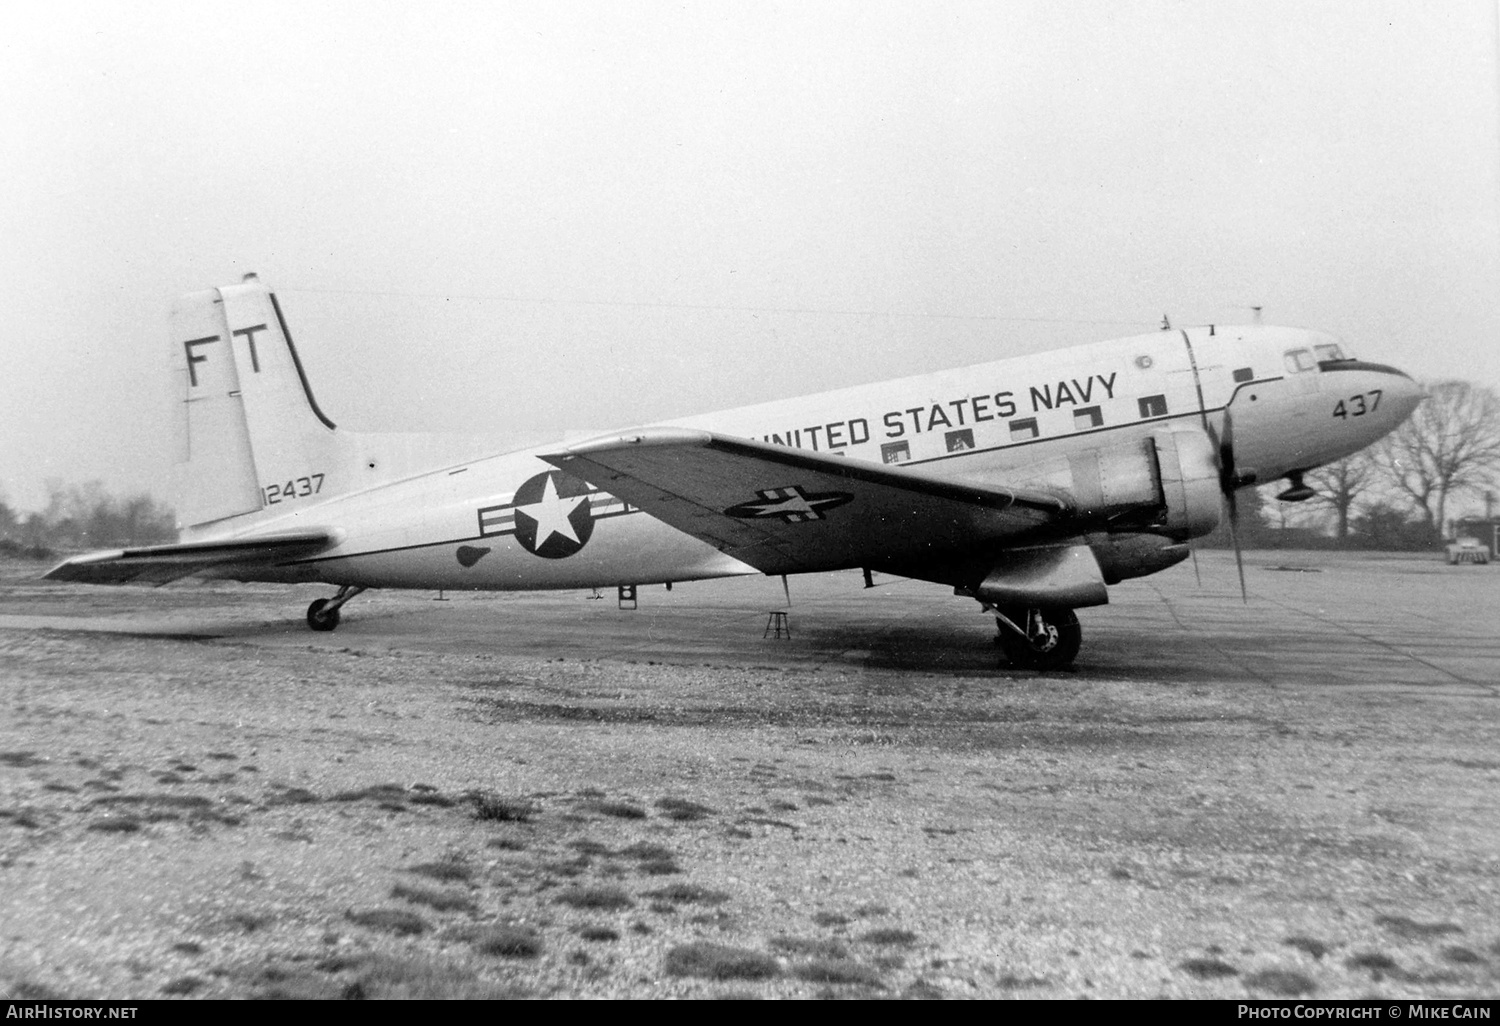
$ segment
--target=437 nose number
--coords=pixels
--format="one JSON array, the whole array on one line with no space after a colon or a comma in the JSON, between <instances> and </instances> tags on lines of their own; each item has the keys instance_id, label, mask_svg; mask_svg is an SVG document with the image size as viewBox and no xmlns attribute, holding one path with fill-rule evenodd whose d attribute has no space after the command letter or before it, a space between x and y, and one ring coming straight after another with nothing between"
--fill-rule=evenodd
<instances>
[{"instance_id":1,"label":"437 nose number","mask_svg":"<svg viewBox=\"0 0 1500 1026\"><path fill-rule=\"evenodd\" d=\"M1340 400L1335 407L1332 414L1334 418L1346 419L1350 417L1359 417L1376 410L1382 394L1382 390L1377 389Z\"/></svg>"}]
</instances>

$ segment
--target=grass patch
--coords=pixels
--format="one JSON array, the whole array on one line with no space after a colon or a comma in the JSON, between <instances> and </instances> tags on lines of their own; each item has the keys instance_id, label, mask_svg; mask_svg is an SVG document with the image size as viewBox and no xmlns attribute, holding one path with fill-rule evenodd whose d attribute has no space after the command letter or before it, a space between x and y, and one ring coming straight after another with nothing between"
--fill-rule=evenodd
<instances>
[{"instance_id":1,"label":"grass patch","mask_svg":"<svg viewBox=\"0 0 1500 1026\"><path fill-rule=\"evenodd\" d=\"M638 842L618 851L619 855L643 861L671 859L675 857L675 851L663 845L644 842Z\"/></svg>"},{"instance_id":2,"label":"grass patch","mask_svg":"<svg viewBox=\"0 0 1500 1026\"><path fill-rule=\"evenodd\" d=\"M477 907L468 895L456 891L419 887L398 883L392 888L391 896L395 898L429 907L439 912L457 911L476 912Z\"/></svg>"},{"instance_id":3,"label":"grass patch","mask_svg":"<svg viewBox=\"0 0 1500 1026\"><path fill-rule=\"evenodd\" d=\"M1471 949L1461 946L1446 946L1441 950L1440 955L1444 960L1454 964L1465 965L1483 964L1486 960Z\"/></svg>"},{"instance_id":4,"label":"grass patch","mask_svg":"<svg viewBox=\"0 0 1500 1026\"><path fill-rule=\"evenodd\" d=\"M1200 980L1219 979L1237 975L1239 970L1225 962L1214 958L1196 958L1186 960L1179 964L1179 968L1190 975Z\"/></svg>"},{"instance_id":5,"label":"grass patch","mask_svg":"<svg viewBox=\"0 0 1500 1026\"><path fill-rule=\"evenodd\" d=\"M461 854L448 854L436 861L408 867L404 870L412 874L444 882L469 882L473 876L473 870Z\"/></svg>"},{"instance_id":6,"label":"grass patch","mask_svg":"<svg viewBox=\"0 0 1500 1026\"><path fill-rule=\"evenodd\" d=\"M645 892L645 896L663 901L681 904L719 904L727 900L731 896L726 892L705 888L694 884L679 882L654 891Z\"/></svg>"},{"instance_id":7,"label":"grass patch","mask_svg":"<svg viewBox=\"0 0 1500 1026\"><path fill-rule=\"evenodd\" d=\"M470 938L470 942L475 950L485 955L514 958L530 958L538 956L543 950L543 941L535 931L518 927L501 925L484 928L475 932Z\"/></svg>"},{"instance_id":8,"label":"grass patch","mask_svg":"<svg viewBox=\"0 0 1500 1026\"><path fill-rule=\"evenodd\" d=\"M619 933L612 928L600 926L588 926L579 930L579 936L585 940L597 942L610 942L619 940Z\"/></svg>"},{"instance_id":9,"label":"grass patch","mask_svg":"<svg viewBox=\"0 0 1500 1026\"><path fill-rule=\"evenodd\" d=\"M46 764L48 760L39 756L35 752L28 750L24 751L8 751L0 752L0 765L16 768L26 768Z\"/></svg>"},{"instance_id":10,"label":"grass patch","mask_svg":"<svg viewBox=\"0 0 1500 1026\"><path fill-rule=\"evenodd\" d=\"M42 825L34 810L24 808L13 811L0 811L0 819L8 819L16 826L28 829L36 829Z\"/></svg>"},{"instance_id":11,"label":"grass patch","mask_svg":"<svg viewBox=\"0 0 1500 1026\"><path fill-rule=\"evenodd\" d=\"M226 919L227 923L242 930L247 933L253 933L274 922L274 917L267 915L257 915L250 913L242 912L229 915Z\"/></svg>"},{"instance_id":12,"label":"grass patch","mask_svg":"<svg viewBox=\"0 0 1500 1026\"><path fill-rule=\"evenodd\" d=\"M1377 975L1386 974L1396 974L1401 972L1399 965L1393 958L1382 953L1374 952L1366 952L1353 955L1345 961L1345 967L1352 969L1369 971Z\"/></svg>"},{"instance_id":13,"label":"grass patch","mask_svg":"<svg viewBox=\"0 0 1500 1026\"><path fill-rule=\"evenodd\" d=\"M454 962L422 956L398 957L373 955L369 956L326 960L315 967L324 973L354 973L354 980L313 977L304 973L289 973L272 989L256 995L262 997L312 997L378 1000L401 999L434 1000L479 1000L523 998L527 993L516 985L490 983L482 980L472 971Z\"/></svg>"},{"instance_id":14,"label":"grass patch","mask_svg":"<svg viewBox=\"0 0 1500 1026\"><path fill-rule=\"evenodd\" d=\"M1298 935L1284 938L1282 943L1300 950L1316 960L1321 960L1330 950L1329 946L1323 942L1313 938Z\"/></svg>"},{"instance_id":15,"label":"grass patch","mask_svg":"<svg viewBox=\"0 0 1500 1026\"><path fill-rule=\"evenodd\" d=\"M498 822L529 822L537 811L537 806L529 800L505 797L486 792L471 792L466 796L473 805L475 818L481 821Z\"/></svg>"},{"instance_id":16,"label":"grass patch","mask_svg":"<svg viewBox=\"0 0 1500 1026\"><path fill-rule=\"evenodd\" d=\"M671 875L683 873L682 867L673 860L669 859L647 860L638 863L637 870L644 875Z\"/></svg>"},{"instance_id":17,"label":"grass patch","mask_svg":"<svg viewBox=\"0 0 1500 1026\"><path fill-rule=\"evenodd\" d=\"M1046 978L1033 975L1019 976L1008 972L998 977L996 982L1001 989L1010 990L1030 989L1050 986L1050 982Z\"/></svg>"},{"instance_id":18,"label":"grass patch","mask_svg":"<svg viewBox=\"0 0 1500 1026\"><path fill-rule=\"evenodd\" d=\"M167 995L188 995L196 992L205 985L205 981L195 976L184 976L173 979L163 986L160 992Z\"/></svg>"},{"instance_id":19,"label":"grass patch","mask_svg":"<svg viewBox=\"0 0 1500 1026\"><path fill-rule=\"evenodd\" d=\"M1256 972L1244 978L1244 984L1250 989L1285 997L1293 997L1313 994L1317 987L1313 980L1301 973L1290 970L1273 968Z\"/></svg>"},{"instance_id":20,"label":"grass patch","mask_svg":"<svg viewBox=\"0 0 1500 1026\"><path fill-rule=\"evenodd\" d=\"M771 956L751 950L703 942L676 946L667 953L663 969L670 976L690 976L718 980L762 980L774 978L780 974L780 964Z\"/></svg>"},{"instance_id":21,"label":"grass patch","mask_svg":"<svg viewBox=\"0 0 1500 1026\"><path fill-rule=\"evenodd\" d=\"M627 819L644 819L647 815L645 809L627 802L592 801L583 806L585 810L616 818Z\"/></svg>"},{"instance_id":22,"label":"grass patch","mask_svg":"<svg viewBox=\"0 0 1500 1026\"><path fill-rule=\"evenodd\" d=\"M408 796L408 800L411 804L444 808L454 807L458 804L458 800L442 794L433 792L418 792Z\"/></svg>"},{"instance_id":23,"label":"grass patch","mask_svg":"<svg viewBox=\"0 0 1500 1026\"><path fill-rule=\"evenodd\" d=\"M878 971L871 967L847 959L829 958L820 958L794 966L791 971L795 977L810 982L830 984L857 985L880 989L884 989L883 981Z\"/></svg>"},{"instance_id":24,"label":"grass patch","mask_svg":"<svg viewBox=\"0 0 1500 1026\"><path fill-rule=\"evenodd\" d=\"M866 943L889 946L909 946L915 944L918 939L917 935L911 931L897 928L881 928L866 932L859 939Z\"/></svg>"},{"instance_id":25,"label":"grass patch","mask_svg":"<svg viewBox=\"0 0 1500 1026\"><path fill-rule=\"evenodd\" d=\"M588 838L582 838L570 842L569 847L585 855L611 855L612 851L607 844Z\"/></svg>"},{"instance_id":26,"label":"grass patch","mask_svg":"<svg viewBox=\"0 0 1500 1026\"><path fill-rule=\"evenodd\" d=\"M579 855L572 859L549 861L541 863L539 868L545 872L567 878L574 878L582 875L591 864L591 858L586 855Z\"/></svg>"},{"instance_id":27,"label":"grass patch","mask_svg":"<svg viewBox=\"0 0 1500 1026\"><path fill-rule=\"evenodd\" d=\"M292 787L279 790L265 800L266 805L271 806L307 804L312 804L321 801L318 795L305 788Z\"/></svg>"},{"instance_id":28,"label":"grass patch","mask_svg":"<svg viewBox=\"0 0 1500 1026\"><path fill-rule=\"evenodd\" d=\"M825 927L840 927L845 926L851 921L848 917L837 913L821 911L811 917L813 922L817 925Z\"/></svg>"},{"instance_id":29,"label":"grass patch","mask_svg":"<svg viewBox=\"0 0 1500 1026\"><path fill-rule=\"evenodd\" d=\"M574 887L566 889L557 895L555 901L575 908L608 911L617 911L634 906L634 900L622 888L609 886L597 887Z\"/></svg>"},{"instance_id":30,"label":"grass patch","mask_svg":"<svg viewBox=\"0 0 1500 1026\"><path fill-rule=\"evenodd\" d=\"M189 941L174 943L170 950L181 954L194 955L202 954L204 950L201 944Z\"/></svg>"},{"instance_id":31,"label":"grass patch","mask_svg":"<svg viewBox=\"0 0 1500 1026\"><path fill-rule=\"evenodd\" d=\"M1422 940L1463 932L1462 928L1452 923L1422 923L1403 916L1389 916L1381 915L1374 920L1375 924L1383 927L1400 938L1407 940Z\"/></svg>"},{"instance_id":32,"label":"grass patch","mask_svg":"<svg viewBox=\"0 0 1500 1026\"><path fill-rule=\"evenodd\" d=\"M133 816L122 816L106 817L88 824L87 830L102 832L127 833L139 831L142 825L141 820Z\"/></svg>"},{"instance_id":33,"label":"grass patch","mask_svg":"<svg viewBox=\"0 0 1500 1026\"><path fill-rule=\"evenodd\" d=\"M772 949L786 954L827 959L846 959L849 954L847 946L840 941L829 939L813 939L784 936L770 938L768 944Z\"/></svg>"},{"instance_id":34,"label":"grass patch","mask_svg":"<svg viewBox=\"0 0 1500 1026\"><path fill-rule=\"evenodd\" d=\"M345 916L353 923L370 929L402 936L419 935L427 930L428 925L421 917L407 910L382 908L362 911L349 910Z\"/></svg>"},{"instance_id":35,"label":"grass patch","mask_svg":"<svg viewBox=\"0 0 1500 1026\"><path fill-rule=\"evenodd\" d=\"M716 814L716 809L686 799L671 797L658 799L655 805L666 818L679 821L691 821L700 820Z\"/></svg>"},{"instance_id":36,"label":"grass patch","mask_svg":"<svg viewBox=\"0 0 1500 1026\"><path fill-rule=\"evenodd\" d=\"M330 801L349 802L366 800L400 802L408 797L407 789L402 784L388 783L368 786L363 788L340 791L330 797Z\"/></svg>"}]
</instances>

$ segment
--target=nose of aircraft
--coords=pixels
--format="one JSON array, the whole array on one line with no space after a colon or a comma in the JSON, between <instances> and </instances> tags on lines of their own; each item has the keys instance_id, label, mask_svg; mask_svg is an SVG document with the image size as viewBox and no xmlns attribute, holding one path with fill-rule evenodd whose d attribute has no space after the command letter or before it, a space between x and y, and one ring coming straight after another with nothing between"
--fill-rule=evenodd
<instances>
[{"instance_id":1,"label":"nose of aircraft","mask_svg":"<svg viewBox=\"0 0 1500 1026\"><path fill-rule=\"evenodd\" d=\"M1392 430L1404 422L1416 409L1427 396L1423 388L1407 374L1395 368L1382 365L1371 365L1372 372L1378 375L1379 384L1375 385L1384 391L1383 399L1388 419L1387 431Z\"/></svg>"}]
</instances>

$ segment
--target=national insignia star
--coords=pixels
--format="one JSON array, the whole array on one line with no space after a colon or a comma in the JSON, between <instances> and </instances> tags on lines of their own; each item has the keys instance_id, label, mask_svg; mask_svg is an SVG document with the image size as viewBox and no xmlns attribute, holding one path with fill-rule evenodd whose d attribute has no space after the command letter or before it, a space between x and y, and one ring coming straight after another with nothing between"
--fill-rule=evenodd
<instances>
[{"instance_id":1,"label":"national insignia star","mask_svg":"<svg viewBox=\"0 0 1500 1026\"><path fill-rule=\"evenodd\" d=\"M515 507L516 512L526 516L536 522L535 548L540 548L550 540L553 535L560 535L575 544L582 544L571 522L571 516L580 504L587 500L587 496L560 497L557 492L555 476L548 474L545 479L542 496L537 502Z\"/></svg>"}]
</instances>

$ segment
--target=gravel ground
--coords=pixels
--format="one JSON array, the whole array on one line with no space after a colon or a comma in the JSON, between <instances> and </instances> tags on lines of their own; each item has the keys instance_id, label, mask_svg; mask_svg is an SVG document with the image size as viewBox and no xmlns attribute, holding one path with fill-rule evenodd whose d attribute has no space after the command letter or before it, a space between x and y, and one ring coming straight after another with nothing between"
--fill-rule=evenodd
<instances>
[{"instance_id":1,"label":"gravel ground","mask_svg":"<svg viewBox=\"0 0 1500 1026\"><path fill-rule=\"evenodd\" d=\"M892 587L862 597L844 574L794 584L793 643L762 640L768 582L725 582L645 596L639 615L579 596L361 596L334 636L299 630L297 609L318 591L196 583L156 590L37 586L31 565L0 565L0 989L18 997L817 997L1438 997L1500 994L1500 753L1495 748L1500 635L1485 622L1500 575L1456 575L1426 563L1278 556L1251 566L1257 597L1243 608L1222 575L1197 589L1190 570L1117 592L1116 604L1089 619L1079 672L1048 677L997 670L986 623L942 591Z\"/></svg>"}]
</instances>

